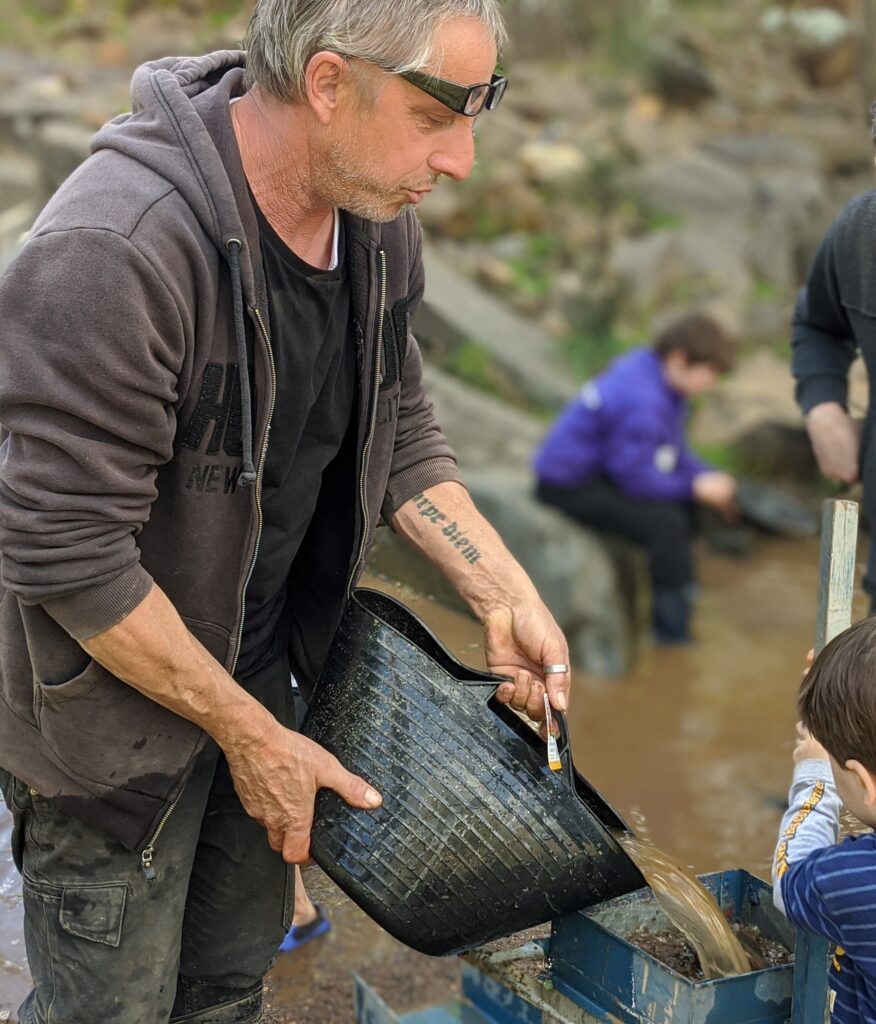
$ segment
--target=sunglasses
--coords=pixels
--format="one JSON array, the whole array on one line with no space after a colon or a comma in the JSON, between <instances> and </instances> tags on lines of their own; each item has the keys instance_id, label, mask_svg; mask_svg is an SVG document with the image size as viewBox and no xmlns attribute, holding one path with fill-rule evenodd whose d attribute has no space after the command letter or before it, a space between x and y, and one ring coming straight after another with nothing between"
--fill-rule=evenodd
<instances>
[{"instance_id":1,"label":"sunglasses","mask_svg":"<svg viewBox=\"0 0 876 1024\"><path fill-rule=\"evenodd\" d=\"M412 84L456 113L471 117L477 116L484 110L492 110L496 108L504 95L508 82L507 78L494 74L489 83L483 83L470 86L464 86L444 80L422 72L399 72L399 76Z\"/></svg>"}]
</instances>

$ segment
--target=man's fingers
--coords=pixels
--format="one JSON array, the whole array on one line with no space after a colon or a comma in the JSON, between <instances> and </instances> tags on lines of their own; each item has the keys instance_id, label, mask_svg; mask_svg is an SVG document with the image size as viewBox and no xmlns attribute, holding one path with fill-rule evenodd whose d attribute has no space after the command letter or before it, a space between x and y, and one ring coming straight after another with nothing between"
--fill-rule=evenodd
<instances>
[{"instance_id":1,"label":"man's fingers","mask_svg":"<svg viewBox=\"0 0 876 1024\"><path fill-rule=\"evenodd\" d=\"M568 667L568 660L559 664L566 665L566 670L562 672L545 672L545 684L551 704L556 709L564 712L568 710L570 685L570 673Z\"/></svg>"},{"instance_id":2,"label":"man's fingers","mask_svg":"<svg viewBox=\"0 0 876 1024\"><path fill-rule=\"evenodd\" d=\"M535 721L539 721L543 719L545 715L544 704L544 697L545 689L543 684L538 680L533 680L531 686L529 698L525 710L528 717Z\"/></svg>"},{"instance_id":3,"label":"man's fingers","mask_svg":"<svg viewBox=\"0 0 876 1024\"><path fill-rule=\"evenodd\" d=\"M515 692L515 687L513 683L509 682L504 682L498 688L496 694L496 699L503 704L509 704L514 696Z\"/></svg>"},{"instance_id":4,"label":"man's fingers","mask_svg":"<svg viewBox=\"0 0 876 1024\"><path fill-rule=\"evenodd\" d=\"M533 678L531 673L525 670L520 670L515 674L514 687L514 693L510 702L512 707L518 712L522 712L526 711L529 703L531 690L533 682Z\"/></svg>"},{"instance_id":5,"label":"man's fingers","mask_svg":"<svg viewBox=\"0 0 876 1024\"><path fill-rule=\"evenodd\" d=\"M303 838L300 834L294 833L287 833L282 846L282 854L284 859L287 863L299 865L306 863L310 858L310 846L309 835Z\"/></svg>"},{"instance_id":6,"label":"man's fingers","mask_svg":"<svg viewBox=\"0 0 876 1024\"><path fill-rule=\"evenodd\" d=\"M317 786L333 789L348 805L364 809L374 809L382 805L382 796L362 778L347 771L333 755L325 752L326 759L317 772Z\"/></svg>"}]
</instances>

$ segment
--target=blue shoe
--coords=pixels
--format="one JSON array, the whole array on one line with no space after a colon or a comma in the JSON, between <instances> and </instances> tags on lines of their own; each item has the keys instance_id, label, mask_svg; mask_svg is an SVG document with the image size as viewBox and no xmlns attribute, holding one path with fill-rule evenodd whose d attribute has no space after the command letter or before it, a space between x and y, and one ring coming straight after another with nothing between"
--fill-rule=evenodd
<instances>
[{"instance_id":1,"label":"blue shoe","mask_svg":"<svg viewBox=\"0 0 876 1024\"><path fill-rule=\"evenodd\" d=\"M310 922L301 926L293 925L279 947L279 951L293 951L313 940L329 932L332 927L331 922L320 904L314 904L318 915Z\"/></svg>"}]
</instances>

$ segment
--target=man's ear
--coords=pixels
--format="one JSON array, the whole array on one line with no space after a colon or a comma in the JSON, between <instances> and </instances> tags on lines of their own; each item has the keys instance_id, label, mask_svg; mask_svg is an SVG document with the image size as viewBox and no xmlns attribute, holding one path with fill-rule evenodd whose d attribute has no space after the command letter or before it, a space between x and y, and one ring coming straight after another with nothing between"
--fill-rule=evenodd
<instances>
[{"instance_id":1,"label":"man's ear","mask_svg":"<svg viewBox=\"0 0 876 1024\"><path fill-rule=\"evenodd\" d=\"M845 769L854 773L862 789L866 805L876 807L876 776L859 761L854 759L850 759L845 762Z\"/></svg>"},{"instance_id":2,"label":"man's ear","mask_svg":"<svg viewBox=\"0 0 876 1024\"><path fill-rule=\"evenodd\" d=\"M351 72L347 61L340 55L332 51L320 51L312 56L308 63L305 75L304 90L307 101L321 124L327 124L338 106L340 90L347 84Z\"/></svg>"}]
</instances>

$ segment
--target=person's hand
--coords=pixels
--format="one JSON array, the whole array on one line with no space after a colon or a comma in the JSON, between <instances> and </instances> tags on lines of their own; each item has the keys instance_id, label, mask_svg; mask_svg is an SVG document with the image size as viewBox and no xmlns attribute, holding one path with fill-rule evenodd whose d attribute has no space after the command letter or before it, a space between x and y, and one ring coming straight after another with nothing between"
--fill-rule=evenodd
<instances>
[{"instance_id":1,"label":"person's hand","mask_svg":"<svg viewBox=\"0 0 876 1024\"><path fill-rule=\"evenodd\" d=\"M317 744L275 722L260 741L241 748L231 747L225 751L235 788L244 810L267 829L270 847L281 854L288 863L305 864L309 858L310 838L316 794L320 788L334 789L350 806L372 810L382 803L380 795L361 778L347 771L333 755Z\"/></svg>"},{"instance_id":2,"label":"person's hand","mask_svg":"<svg viewBox=\"0 0 876 1024\"><path fill-rule=\"evenodd\" d=\"M818 759L829 761L829 755L825 748L813 737L802 723L798 722L796 726L797 738L793 754L794 764L810 759Z\"/></svg>"},{"instance_id":3,"label":"person's hand","mask_svg":"<svg viewBox=\"0 0 876 1024\"><path fill-rule=\"evenodd\" d=\"M827 478L837 483L852 484L859 480L859 462L861 431L861 424L853 419L841 404L834 402L826 402L815 406L805 417L806 427L820 471Z\"/></svg>"},{"instance_id":4,"label":"person's hand","mask_svg":"<svg viewBox=\"0 0 876 1024\"><path fill-rule=\"evenodd\" d=\"M726 473L718 471L709 471L698 474L693 481L693 496L697 502L715 508L728 520L733 520L738 517L738 509L736 502L737 483L734 477Z\"/></svg>"},{"instance_id":5,"label":"person's hand","mask_svg":"<svg viewBox=\"0 0 876 1024\"><path fill-rule=\"evenodd\" d=\"M513 681L499 686L496 699L524 713L535 722L545 719L544 694L547 689L551 705L564 712L568 707L570 683L569 652L565 637L548 610L539 599L534 598L512 605L503 605L492 610L484 618L486 664L492 672L511 676ZM545 673L545 666L565 666L565 672Z\"/></svg>"}]
</instances>

